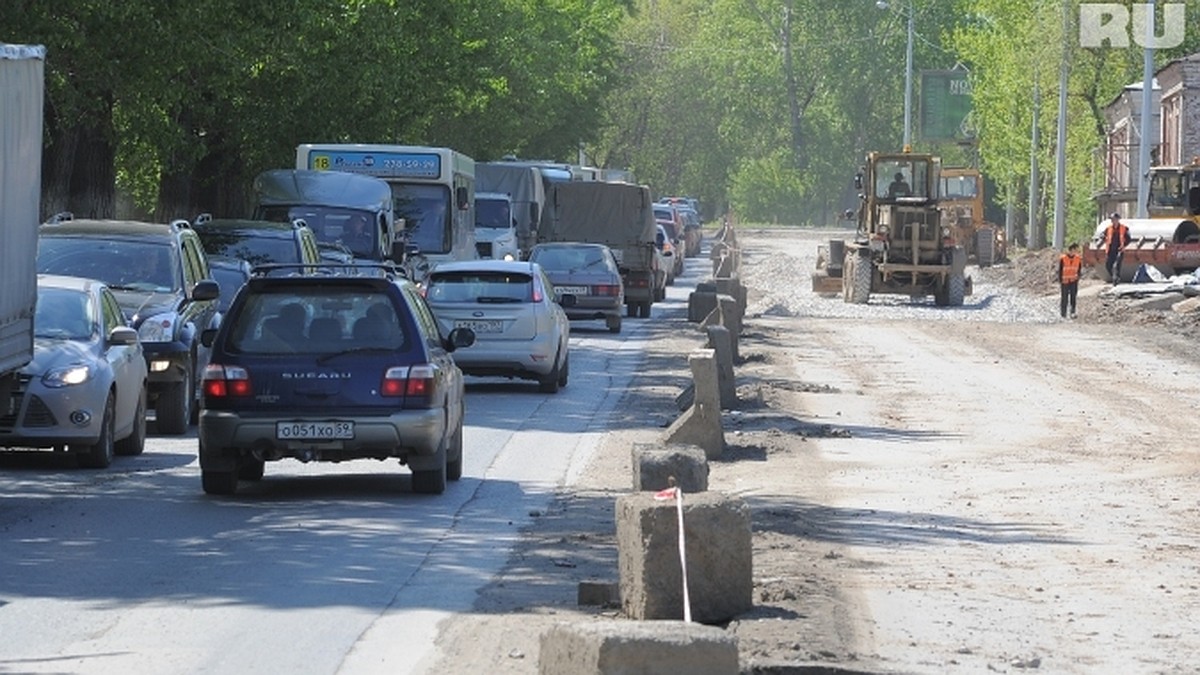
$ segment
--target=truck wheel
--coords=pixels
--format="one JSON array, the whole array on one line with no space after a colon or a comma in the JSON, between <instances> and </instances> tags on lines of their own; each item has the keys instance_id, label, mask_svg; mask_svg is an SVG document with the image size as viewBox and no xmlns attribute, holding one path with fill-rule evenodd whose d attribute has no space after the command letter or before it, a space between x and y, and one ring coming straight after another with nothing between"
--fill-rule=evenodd
<instances>
[{"instance_id":1,"label":"truck wheel","mask_svg":"<svg viewBox=\"0 0 1200 675\"><path fill-rule=\"evenodd\" d=\"M951 274L947 280L946 304L950 306L961 306L964 304L966 284L964 274Z\"/></svg>"},{"instance_id":2,"label":"truck wheel","mask_svg":"<svg viewBox=\"0 0 1200 675\"><path fill-rule=\"evenodd\" d=\"M651 312L652 302L647 301L639 304L638 309L638 313L641 318L650 318Z\"/></svg>"},{"instance_id":3,"label":"truck wheel","mask_svg":"<svg viewBox=\"0 0 1200 675\"><path fill-rule=\"evenodd\" d=\"M184 380L169 386L160 394L155 406L157 432L165 434L180 435L186 433L190 421L193 402L191 386L192 371L189 363L184 374Z\"/></svg>"},{"instance_id":4,"label":"truck wheel","mask_svg":"<svg viewBox=\"0 0 1200 675\"><path fill-rule=\"evenodd\" d=\"M987 267L992 266L995 262L995 231L990 228L984 228L976 231L976 259L978 267Z\"/></svg>"},{"instance_id":5,"label":"truck wheel","mask_svg":"<svg viewBox=\"0 0 1200 675\"><path fill-rule=\"evenodd\" d=\"M867 304L870 296L873 268L869 256L857 253L847 257L848 261L853 261L850 277L852 281L850 292L849 302L853 304Z\"/></svg>"},{"instance_id":6,"label":"truck wheel","mask_svg":"<svg viewBox=\"0 0 1200 675\"><path fill-rule=\"evenodd\" d=\"M620 316L610 316L606 318L606 324L610 333L618 334L621 332L622 324L622 320Z\"/></svg>"},{"instance_id":7,"label":"truck wheel","mask_svg":"<svg viewBox=\"0 0 1200 675\"><path fill-rule=\"evenodd\" d=\"M81 451L78 457L78 462L81 467L98 469L107 468L113 460L114 452L114 420L115 416L114 396L110 393L106 400L105 407L102 413L100 433L96 443L92 445L72 448L72 450Z\"/></svg>"},{"instance_id":8,"label":"truck wheel","mask_svg":"<svg viewBox=\"0 0 1200 675\"><path fill-rule=\"evenodd\" d=\"M628 302L626 305L626 316L632 318L637 317L638 313L638 303Z\"/></svg>"}]
</instances>

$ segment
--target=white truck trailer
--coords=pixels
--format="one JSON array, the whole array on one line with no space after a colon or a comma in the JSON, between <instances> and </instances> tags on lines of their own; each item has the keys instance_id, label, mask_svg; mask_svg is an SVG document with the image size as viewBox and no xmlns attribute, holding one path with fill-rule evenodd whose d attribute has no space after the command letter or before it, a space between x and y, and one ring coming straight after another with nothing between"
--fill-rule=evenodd
<instances>
[{"instance_id":1,"label":"white truck trailer","mask_svg":"<svg viewBox=\"0 0 1200 675\"><path fill-rule=\"evenodd\" d=\"M33 321L37 291L36 265L40 202L40 187L43 131L43 100L45 48L40 46L0 44L0 243L0 344L0 424L14 413L12 393L19 384L19 372L33 357Z\"/></svg>"}]
</instances>

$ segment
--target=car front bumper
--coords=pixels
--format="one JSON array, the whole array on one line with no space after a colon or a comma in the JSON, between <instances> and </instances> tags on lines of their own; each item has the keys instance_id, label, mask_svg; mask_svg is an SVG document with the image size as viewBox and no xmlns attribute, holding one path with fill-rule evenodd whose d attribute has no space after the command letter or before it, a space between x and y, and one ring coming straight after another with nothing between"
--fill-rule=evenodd
<instances>
[{"instance_id":1,"label":"car front bumper","mask_svg":"<svg viewBox=\"0 0 1200 675\"><path fill-rule=\"evenodd\" d=\"M35 379L11 395L10 400L0 401L0 447L48 448L69 444L92 445L99 440L103 417L103 409L108 396L109 382L98 380L60 389L46 388Z\"/></svg>"}]
</instances>

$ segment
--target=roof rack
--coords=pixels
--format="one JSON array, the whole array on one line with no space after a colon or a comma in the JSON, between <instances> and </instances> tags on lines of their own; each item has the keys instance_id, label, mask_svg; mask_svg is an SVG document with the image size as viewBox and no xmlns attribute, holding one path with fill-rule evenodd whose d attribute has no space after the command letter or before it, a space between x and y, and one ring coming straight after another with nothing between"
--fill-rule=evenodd
<instances>
[{"instance_id":1,"label":"roof rack","mask_svg":"<svg viewBox=\"0 0 1200 675\"><path fill-rule=\"evenodd\" d=\"M191 229L191 224L188 220L184 219L174 219L169 223L172 228L179 229Z\"/></svg>"},{"instance_id":2,"label":"roof rack","mask_svg":"<svg viewBox=\"0 0 1200 675\"><path fill-rule=\"evenodd\" d=\"M63 211L53 215L45 221L45 224L52 225L56 225L64 222L68 222L74 220L73 212L68 211Z\"/></svg>"},{"instance_id":3,"label":"roof rack","mask_svg":"<svg viewBox=\"0 0 1200 675\"><path fill-rule=\"evenodd\" d=\"M409 279L403 268L395 263L390 261L381 262L375 261L356 261L347 263L330 262L318 263L295 262L279 263L266 263L254 265L252 269L252 277L267 277L273 272L289 270L293 271L292 276L302 277L309 276L378 276L390 279L400 278ZM363 272L355 274L346 274L346 270L351 268L357 272Z\"/></svg>"}]
</instances>

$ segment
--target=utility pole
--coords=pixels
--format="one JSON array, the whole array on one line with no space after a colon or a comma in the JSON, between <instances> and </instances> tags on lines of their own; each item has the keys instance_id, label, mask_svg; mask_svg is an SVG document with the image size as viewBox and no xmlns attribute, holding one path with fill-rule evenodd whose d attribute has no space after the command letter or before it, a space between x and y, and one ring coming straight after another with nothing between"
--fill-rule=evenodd
<instances>
[{"instance_id":1,"label":"utility pole","mask_svg":"<svg viewBox=\"0 0 1200 675\"><path fill-rule=\"evenodd\" d=\"M1040 202L1039 188L1040 184L1039 165L1038 157L1040 141L1039 124L1041 98L1037 72L1035 71L1031 141L1031 167L1030 172L1028 216L1029 226L1027 241L1027 247L1031 249L1041 249L1044 238L1044 231L1039 236L1038 231L1040 227L1038 215Z\"/></svg>"},{"instance_id":2,"label":"utility pole","mask_svg":"<svg viewBox=\"0 0 1200 675\"><path fill-rule=\"evenodd\" d=\"M1154 74L1153 47L1147 46L1144 49L1144 60L1139 141L1138 198L1136 209L1136 218L1148 218L1149 177L1151 148L1151 124ZM1148 2L1146 8L1148 15L1146 19L1146 38L1144 42L1147 45L1153 44L1156 7L1154 2Z\"/></svg>"},{"instance_id":3,"label":"utility pole","mask_svg":"<svg viewBox=\"0 0 1200 675\"><path fill-rule=\"evenodd\" d=\"M1053 247L1059 250L1064 250L1066 201L1065 185L1066 175L1067 110L1069 73L1069 41L1067 37L1070 33L1070 0L1063 0L1062 13L1062 53L1061 57L1056 144L1055 204L1053 239Z\"/></svg>"}]
</instances>

